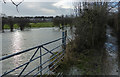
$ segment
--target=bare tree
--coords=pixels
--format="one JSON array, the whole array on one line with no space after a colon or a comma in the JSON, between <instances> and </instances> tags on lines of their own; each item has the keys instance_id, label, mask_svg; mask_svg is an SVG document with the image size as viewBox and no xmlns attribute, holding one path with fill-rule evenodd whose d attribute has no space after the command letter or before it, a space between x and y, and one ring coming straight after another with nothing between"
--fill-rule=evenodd
<instances>
[{"instance_id":1,"label":"bare tree","mask_svg":"<svg viewBox=\"0 0 120 77\"><path fill-rule=\"evenodd\" d=\"M17 5L13 0L11 0L12 4L15 5L17 11L19 14L18 6L25 0L20 1ZM6 5L6 0L4 0L3 1Z\"/></svg>"}]
</instances>

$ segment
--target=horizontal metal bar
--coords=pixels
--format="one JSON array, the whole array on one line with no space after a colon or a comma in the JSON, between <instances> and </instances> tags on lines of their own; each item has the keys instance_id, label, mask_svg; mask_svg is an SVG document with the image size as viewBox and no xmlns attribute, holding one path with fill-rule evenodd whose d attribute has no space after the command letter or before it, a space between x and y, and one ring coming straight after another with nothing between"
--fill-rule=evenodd
<instances>
[{"instance_id":1,"label":"horizontal metal bar","mask_svg":"<svg viewBox=\"0 0 120 77\"><path fill-rule=\"evenodd\" d=\"M7 59L20 54L24 53L37 48L40 47L44 46L57 41L61 40L63 38L59 38L59 39L52 41L49 42L38 46L36 46L32 48L25 50L24 50L20 52L15 53L10 55L8 55L4 57L0 58L0 61Z\"/></svg>"},{"instance_id":2,"label":"horizontal metal bar","mask_svg":"<svg viewBox=\"0 0 120 77\"><path fill-rule=\"evenodd\" d=\"M51 71L53 71L60 65L58 65ZM64 57L64 54L63 57L62 56L61 61Z\"/></svg>"},{"instance_id":3,"label":"horizontal metal bar","mask_svg":"<svg viewBox=\"0 0 120 77\"><path fill-rule=\"evenodd\" d=\"M25 63L9 71L3 74L2 76L4 76L18 69L22 67L28 63L29 63L29 61ZM31 62L47 54L48 53L50 52L47 52L35 58L30 61ZM49 51L53 51L63 45L60 45L51 50Z\"/></svg>"},{"instance_id":4,"label":"horizontal metal bar","mask_svg":"<svg viewBox=\"0 0 120 77\"><path fill-rule=\"evenodd\" d=\"M19 52L9 55L6 56L1 58L0 61L4 60L17 55L21 54L34 49L38 47L34 47L20 52Z\"/></svg>"},{"instance_id":5,"label":"horizontal metal bar","mask_svg":"<svg viewBox=\"0 0 120 77\"><path fill-rule=\"evenodd\" d=\"M57 68L58 68L59 65L58 65L51 71L53 71Z\"/></svg>"},{"instance_id":6,"label":"horizontal metal bar","mask_svg":"<svg viewBox=\"0 0 120 77\"><path fill-rule=\"evenodd\" d=\"M50 63L45 67L39 71L35 74L34 75L33 77L34 77L46 68L51 64L57 60L57 59L63 55L65 54L63 53L60 55Z\"/></svg>"},{"instance_id":7,"label":"horizontal metal bar","mask_svg":"<svg viewBox=\"0 0 120 77\"><path fill-rule=\"evenodd\" d=\"M61 40L63 38L59 38L59 39L46 43L41 46L44 46L54 42Z\"/></svg>"},{"instance_id":8,"label":"horizontal metal bar","mask_svg":"<svg viewBox=\"0 0 120 77\"><path fill-rule=\"evenodd\" d=\"M29 63L29 61L25 63L9 71L3 74L2 76L4 76L18 69L22 67L28 63ZM42 55L35 58L31 60L31 62L41 57L42 56L46 55L46 54L50 52L47 52Z\"/></svg>"},{"instance_id":9,"label":"horizontal metal bar","mask_svg":"<svg viewBox=\"0 0 120 77\"><path fill-rule=\"evenodd\" d=\"M60 45L52 49L51 51L53 51L58 48L62 46L63 44Z\"/></svg>"},{"instance_id":10,"label":"horizontal metal bar","mask_svg":"<svg viewBox=\"0 0 120 77\"><path fill-rule=\"evenodd\" d=\"M53 53L46 48L45 47L41 47L44 49L48 52L52 54L53 55L55 54Z\"/></svg>"},{"instance_id":11,"label":"horizontal metal bar","mask_svg":"<svg viewBox=\"0 0 120 77\"><path fill-rule=\"evenodd\" d=\"M56 56L63 51L63 50L59 52L50 58L50 59L46 61L42 64L36 67L25 75L24 77L28 75L37 69L41 66L48 62L49 61Z\"/></svg>"},{"instance_id":12,"label":"horizontal metal bar","mask_svg":"<svg viewBox=\"0 0 120 77\"><path fill-rule=\"evenodd\" d=\"M59 62L60 62L60 61L64 56L61 58L56 62L55 63L55 64L50 67L51 68L47 70L44 74L46 73L52 68Z\"/></svg>"}]
</instances>

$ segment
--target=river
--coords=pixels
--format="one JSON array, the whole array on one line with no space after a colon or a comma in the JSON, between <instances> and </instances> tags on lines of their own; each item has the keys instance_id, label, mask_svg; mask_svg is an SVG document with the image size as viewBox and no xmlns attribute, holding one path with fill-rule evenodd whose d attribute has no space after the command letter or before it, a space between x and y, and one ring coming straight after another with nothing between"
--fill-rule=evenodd
<instances>
[{"instance_id":1,"label":"river","mask_svg":"<svg viewBox=\"0 0 120 77\"><path fill-rule=\"evenodd\" d=\"M43 44L48 42L59 38L62 37L62 31L57 28L34 28L36 29L31 29L26 31L14 30L14 32L11 32L7 30L6 29L5 33L1 33L0 34L2 34L2 56L4 56L18 52L21 52L19 51L23 50L39 45ZM24 63L29 60L35 50L30 52L28 52L17 56L13 56L15 57L9 59L2 62L2 73L7 72L7 71L16 67ZM24 74L32 69L38 65L39 65L39 59L34 62L30 63L30 64L23 74ZM61 40L57 42L49 45L45 47L47 47L49 49L51 49L55 47L60 45L62 41ZM23 68L21 68L17 70L12 73L9 74L11 74L18 75ZM41 59L44 61L47 60L49 58L50 54L47 55ZM42 54L43 53L47 51L42 50ZM35 55L37 56L40 54ZM37 71L39 70L34 71L36 72ZM32 73L31 74L35 73L34 72Z\"/></svg>"}]
</instances>

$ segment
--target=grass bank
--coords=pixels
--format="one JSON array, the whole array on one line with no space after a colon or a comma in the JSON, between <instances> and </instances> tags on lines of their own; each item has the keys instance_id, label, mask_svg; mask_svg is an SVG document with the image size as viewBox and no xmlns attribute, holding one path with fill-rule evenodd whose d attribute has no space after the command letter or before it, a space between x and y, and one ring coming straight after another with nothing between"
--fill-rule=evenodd
<instances>
[{"instance_id":1,"label":"grass bank","mask_svg":"<svg viewBox=\"0 0 120 77\"><path fill-rule=\"evenodd\" d=\"M32 28L36 28L45 27L53 27L53 22L43 22L39 23L30 23L30 25Z\"/></svg>"},{"instance_id":2,"label":"grass bank","mask_svg":"<svg viewBox=\"0 0 120 77\"><path fill-rule=\"evenodd\" d=\"M39 23L30 23L28 24L32 27L30 28L34 28L47 27L53 27L53 25L54 27L53 22L41 22ZM10 29L10 26L7 24L5 24L4 27L4 29ZM18 29L19 27L19 25L17 24L15 24L13 25L14 29Z\"/></svg>"},{"instance_id":3,"label":"grass bank","mask_svg":"<svg viewBox=\"0 0 120 77\"><path fill-rule=\"evenodd\" d=\"M103 66L102 68L103 64L103 52L106 50L102 49L104 50L89 49L87 49L83 51L80 53L76 52L75 49L75 43L74 45L71 41L71 43L67 45L66 53L64 58L63 62L61 62L59 67L58 70L57 68L58 72L63 72L64 75L66 75L66 70L68 73L72 66L76 67L81 70L81 74L79 75L100 75L102 74Z\"/></svg>"},{"instance_id":4,"label":"grass bank","mask_svg":"<svg viewBox=\"0 0 120 77\"><path fill-rule=\"evenodd\" d=\"M7 24L5 24L4 27L4 29L10 29L10 26ZM18 29L19 27L19 25L17 24L15 24L13 25L14 29Z\"/></svg>"}]
</instances>

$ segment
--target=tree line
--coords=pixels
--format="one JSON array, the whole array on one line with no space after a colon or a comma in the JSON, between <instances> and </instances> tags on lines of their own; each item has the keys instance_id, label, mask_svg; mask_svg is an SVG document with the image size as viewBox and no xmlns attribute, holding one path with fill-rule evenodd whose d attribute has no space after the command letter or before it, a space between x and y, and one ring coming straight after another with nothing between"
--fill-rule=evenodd
<instances>
[{"instance_id":1,"label":"tree line","mask_svg":"<svg viewBox=\"0 0 120 77\"><path fill-rule=\"evenodd\" d=\"M60 15L62 16L58 16L54 17L53 22L54 26L61 27L59 28L68 27L66 26L72 27L73 25L74 16L72 15Z\"/></svg>"},{"instance_id":2,"label":"tree line","mask_svg":"<svg viewBox=\"0 0 120 77\"><path fill-rule=\"evenodd\" d=\"M50 21L48 22L52 21L53 17L52 16L48 17L41 16L31 17L15 17L10 16L6 17L2 17L2 32L4 32L4 28L5 24L9 25L11 33L12 31L13 33L14 25L15 24L17 24L22 32L24 29L24 28L28 27L26 28L31 28L30 24L28 23L37 23L42 22L46 22Z\"/></svg>"}]
</instances>

